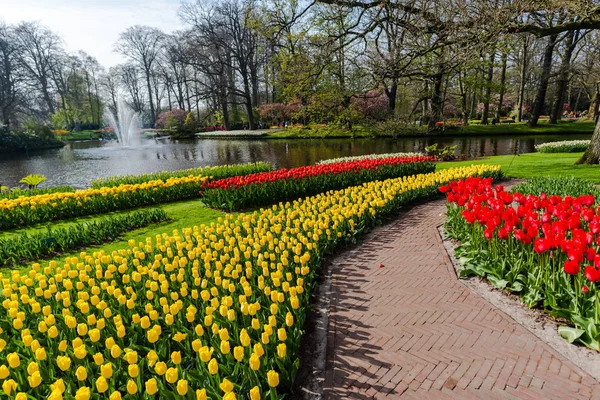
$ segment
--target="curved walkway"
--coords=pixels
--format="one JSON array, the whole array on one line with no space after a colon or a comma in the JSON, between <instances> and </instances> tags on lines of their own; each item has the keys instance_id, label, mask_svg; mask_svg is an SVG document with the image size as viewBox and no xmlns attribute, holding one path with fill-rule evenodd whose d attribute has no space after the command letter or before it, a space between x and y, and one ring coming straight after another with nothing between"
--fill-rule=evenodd
<instances>
[{"instance_id":1,"label":"curved walkway","mask_svg":"<svg viewBox=\"0 0 600 400\"><path fill-rule=\"evenodd\" d=\"M375 230L362 245L334 260L331 283L332 295L329 323L324 394L325 399L417 398L422 399L467 398L490 399L498 398L555 399L600 398L600 386L598 382L570 362L520 325L459 282L436 228L444 221L445 203L440 200L417 206L402 214L396 222Z\"/></svg>"}]
</instances>

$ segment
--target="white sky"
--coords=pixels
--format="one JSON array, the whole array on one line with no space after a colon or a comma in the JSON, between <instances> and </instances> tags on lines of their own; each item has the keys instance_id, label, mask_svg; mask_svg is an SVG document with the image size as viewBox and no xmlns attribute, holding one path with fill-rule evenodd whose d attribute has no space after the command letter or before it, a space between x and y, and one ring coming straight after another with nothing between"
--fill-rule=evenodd
<instances>
[{"instance_id":1,"label":"white sky","mask_svg":"<svg viewBox=\"0 0 600 400\"><path fill-rule=\"evenodd\" d=\"M63 38L67 51L72 52L82 50L95 57L105 67L113 66L125 60L121 55L113 51L114 44L118 39L118 35L129 27L135 25L146 25L156 27L168 33L183 27L177 15L180 3L178 0L25 0L0 0L0 19L9 24L16 24L22 21L39 21Z\"/></svg>"}]
</instances>

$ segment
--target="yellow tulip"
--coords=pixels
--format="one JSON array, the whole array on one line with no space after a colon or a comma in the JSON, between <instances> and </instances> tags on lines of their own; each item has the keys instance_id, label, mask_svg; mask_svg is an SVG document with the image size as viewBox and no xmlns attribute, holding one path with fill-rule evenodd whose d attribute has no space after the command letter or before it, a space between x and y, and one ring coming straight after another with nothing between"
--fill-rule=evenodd
<instances>
[{"instance_id":1,"label":"yellow tulip","mask_svg":"<svg viewBox=\"0 0 600 400\"><path fill-rule=\"evenodd\" d=\"M270 387L277 387L279 383L279 374L273 370L271 370L267 372L267 380Z\"/></svg>"},{"instance_id":2,"label":"yellow tulip","mask_svg":"<svg viewBox=\"0 0 600 400\"><path fill-rule=\"evenodd\" d=\"M221 390L226 393L232 392L234 388L233 384L227 379L225 377L220 385Z\"/></svg>"},{"instance_id":3,"label":"yellow tulip","mask_svg":"<svg viewBox=\"0 0 600 400\"><path fill-rule=\"evenodd\" d=\"M153 395L158 391L158 387L156 379L152 378L145 382L145 387L146 391L149 395Z\"/></svg>"},{"instance_id":4,"label":"yellow tulip","mask_svg":"<svg viewBox=\"0 0 600 400\"><path fill-rule=\"evenodd\" d=\"M260 390L259 389L257 385L250 390L250 399L253 400L261 400Z\"/></svg>"},{"instance_id":5,"label":"yellow tulip","mask_svg":"<svg viewBox=\"0 0 600 400\"><path fill-rule=\"evenodd\" d=\"M75 372L75 374L78 380L81 381L82 381L88 378L86 377L88 376L86 368L82 366L79 366Z\"/></svg>"},{"instance_id":6,"label":"yellow tulip","mask_svg":"<svg viewBox=\"0 0 600 400\"><path fill-rule=\"evenodd\" d=\"M181 363L181 353L180 351L176 351L171 353L171 359L174 364L177 365Z\"/></svg>"},{"instance_id":7,"label":"yellow tulip","mask_svg":"<svg viewBox=\"0 0 600 400\"><path fill-rule=\"evenodd\" d=\"M127 385L127 392L131 395L137 393L138 389L137 385L134 380L129 379ZM131 368L131 365L130 366Z\"/></svg>"},{"instance_id":8,"label":"yellow tulip","mask_svg":"<svg viewBox=\"0 0 600 400\"><path fill-rule=\"evenodd\" d=\"M286 352L287 348L285 343L280 343L277 347L277 353L279 358L285 358L286 356Z\"/></svg>"},{"instance_id":9,"label":"yellow tulip","mask_svg":"<svg viewBox=\"0 0 600 400\"><path fill-rule=\"evenodd\" d=\"M110 395L109 400L121 400L122 398L121 393L119 391L115 391Z\"/></svg>"},{"instance_id":10,"label":"yellow tulip","mask_svg":"<svg viewBox=\"0 0 600 400\"><path fill-rule=\"evenodd\" d=\"M12 392L17 390L17 384L14 380L10 379L6 380L5 380L2 385L2 388L6 395L10 396Z\"/></svg>"},{"instance_id":11,"label":"yellow tulip","mask_svg":"<svg viewBox=\"0 0 600 400\"><path fill-rule=\"evenodd\" d=\"M23 392L16 393L15 400L27 400L27 394Z\"/></svg>"},{"instance_id":12,"label":"yellow tulip","mask_svg":"<svg viewBox=\"0 0 600 400\"><path fill-rule=\"evenodd\" d=\"M99 393L104 393L107 389L108 391L108 384L105 377L104 376L100 376L100 377L96 379L96 388Z\"/></svg>"},{"instance_id":13,"label":"yellow tulip","mask_svg":"<svg viewBox=\"0 0 600 400\"><path fill-rule=\"evenodd\" d=\"M8 354L6 358L10 368L14 369L20 366L20 358L18 354L14 352L9 354Z\"/></svg>"},{"instance_id":14,"label":"yellow tulip","mask_svg":"<svg viewBox=\"0 0 600 400\"><path fill-rule=\"evenodd\" d=\"M0 379L4 379L10 375L10 371L8 367L5 366L7 365L1 365L0 368Z\"/></svg>"},{"instance_id":15,"label":"yellow tulip","mask_svg":"<svg viewBox=\"0 0 600 400\"><path fill-rule=\"evenodd\" d=\"M230 343L227 341L221 341L220 348L221 353L224 354L229 354L230 352Z\"/></svg>"},{"instance_id":16,"label":"yellow tulip","mask_svg":"<svg viewBox=\"0 0 600 400\"><path fill-rule=\"evenodd\" d=\"M91 396L91 392L90 388L86 387L80 387L76 392L75 396L75 400L89 400Z\"/></svg>"},{"instance_id":17,"label":"yellow tulip","mask_svg":"<svg viewBox=\"0 0 600 400\"><path fill-rule=\"evenodd\" d=\"M57 356L57 366L63 371L65 371L69 369L71 365L71 361L70 357L66 356Z\"/></svg>"},{"instance_id":18,"label":"yellow tulip","mask_svg":"<svg viewBox=\"0 0 600 400\"><path fill-rule=\"evenodd\" d=\"M42 379L41 375L39 371L35 371L27 378L30 386L32 388L34 388L38 386L42 383Z\"/></svg>"},{"instance_id":19,"label":"yellow tulip","mask_svg":"<svg viewBox=\"0 0 600 400\"><path fill-rule=\"evenodd\" d=\"M240 362L243 360L244 356L244 348L241 346L236 346L234 349L234 357L236 360L236 361Z\"/></svg>"},{"instance_id":20,"label":"yellow tulip","mask_svg":"<svg viewBox=\"0 0 600 400\"><path fill-rule=\"evenodd\" d=\"M196 400L207 400L207 396L206 391L205 389L199 389L197 390L196 391Z\"/></svg>"},{"instance_id":21,"label":"yellow tulip","mask_svg":"<svg viewBox=\"0 0 600 400\"><path fill-rule=\"evenodd\" d=\"M205 346L200 349L199 354L201 361L205 362L209 362L211 358L212 352L208 347Z\"/></svg>"},{"instance_id":22,"label":"yellow tulip","mask_svg":"<svg viewBox=\"0 0 600 400\"><path fill-rule=\"evenodd\" d=\"M236 400L236 396L234 392L228 392L223 396L223 400Z\"/></svg>"},{"instance_id":23,"label":"yellow tulip","mask_svg":"<svg viewBox=\"0 0 600 400\"><path fill-rule=\"evenodd\" d=\"M114 344L110 349L111 356L114 358L119 358L122 352L121 348L118 345Z\"/></svg>"},{"instance_id":24,"label":"yellow tulip","mask_svg":"<svg viewBox=\"0 0 600 400\"><path fill-rule=\"evenodd\" d=\"M179 395L183 396L187 394L188 392L188 381L186 380L179 380L177 383L177 391Z\"/></svg>"},{"instance_id":25,"label":"yellow tulip","mask_svg":"<svg viewBox=\"0 0 600 400\"><path fill-rule=\"evenodd\" d=\"M289 327L293 326L294 322L294 318L290 311L286 314L286 318L285 321L287 326Z\"/></svg>"},{"instance_id":26,"label":"yellow tulip","mask_svg":"<svg viewBox=\"0 0 600 400\"><path fill-rule=\"evenodd\" d=\"M100 366L101 376L107 379L111 378L113 374L113 367L111 363L105 363Z\"/></svg>"},{"instance_id":27,"label":"yellow tulip","mask_svg":"<svg viewBox=\"0 0 600 400\"><path fill-rule=\"evenodd\" d=\"M104 362L104 358L102 354L100 353L95 353L93 356L93 357L95 364L99 366L103 364Z\"/></svg>"},{"instance_id":28,"label":"yellow tulip","mask_svg":"<svg viewBox=\"0 0 600 400\"><path fill-rule=\"evenodd\" d=\"M209 372L211 375L215 375L218 371L219 367L218 362L213 357L208 364L208 368Z\"/></svg>"},{"instance_id":29,"label":"yellow tulip","mask_svg":"<svg viewBox=\"0 0 600 400\"><path fill-rule=\"evenodd\" d=\"M171 383L175 383L177 381L178 377L178 369L176 368L168 368L166 372L166 378L167 382Z\"/></svg>"},{"instance_id":30,"label":"yellow tulip","mask_svg":"<svg viewBox=\"0 0 600 400\"><path fill-rule=\"evenodd\" d=\"M138 365L134 364L130 364L128 367L128 373L130 377L135 378L139 375L139 369Z\"/></svg>"},{"instance_id":31,"label":"yellow tulip","mask_svg":"<svg viewBox=\"0 0 600 400\"><path fill-rule=\"evenodd\" d=\"M165 362L157 362L154 367L156 373L161 376L165 374L167 371L167 366Z\"/></svg>"},{"instance_id":32,"label":"yellow tulip","mask_svg":"<svg viewBox=\"0 0 600 400\"><path fill-rule=\"evenodd\" d=\"M253 353L250 358L249 361L250 368L255 371L259 369L261 364L259 356L255 353Z\"/></svg>"}]
</instances>

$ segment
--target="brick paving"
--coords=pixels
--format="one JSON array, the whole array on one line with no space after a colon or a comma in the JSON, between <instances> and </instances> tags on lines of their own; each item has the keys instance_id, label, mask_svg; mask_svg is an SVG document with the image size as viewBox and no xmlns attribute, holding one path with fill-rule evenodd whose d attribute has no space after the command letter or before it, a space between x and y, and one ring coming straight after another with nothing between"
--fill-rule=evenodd
<instances>
[{"instance_id":1,"label":"brick paving","mask_svg":"<svg viewBox=\"0 0 600 400\"><path fill-rule=\"evenodd\" d=\"M600 398L600 386L598 382L513 320L459 282L436 229L444 220L445 203L440 200L417 206L400 215L398 220L373 232L363 244L335 259L332 274L332 296L329 322L324 397L330 399L412 398L419 399L498 399L579 399Z\"/></svg>"}]
</instances>

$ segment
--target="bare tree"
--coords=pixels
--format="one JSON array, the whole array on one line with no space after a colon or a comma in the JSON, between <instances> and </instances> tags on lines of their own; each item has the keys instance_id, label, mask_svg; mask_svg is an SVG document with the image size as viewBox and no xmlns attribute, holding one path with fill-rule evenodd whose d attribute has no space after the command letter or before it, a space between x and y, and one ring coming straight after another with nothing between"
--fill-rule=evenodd
<instances>
[{"instance_id":1,"label":"bare tree","mask_svg":"<svg viewBox=\"0 0 600 400\"><path fill-rule=\"evenodd\" d=\"M42 95L49 113L54 115L55 109L55 101L53 98L53 89L51 79L51 66L53 62L53 57L62 50L62 43L60 38L48 29L34 22L24 22L15 27L15 37L21 64L32 82L32 86L38 89Z\"/></svg>"},{"instance_id":2,"label":"bare tree","mask_svg":"<svg viewBox=\"0 0 600 400\"><path fill-rule=\"evenodd\" d=\"M164 35L158 28L136 25L129 28L124 32L120 34L120 38L115 47L116 50L139 65L145 76L147 86L149 105L150 103L150 116L153 127L156 119L155 107L153 99L152 80L153 71L163 44L164 39Z\"/></svg>"}]
</instances>

